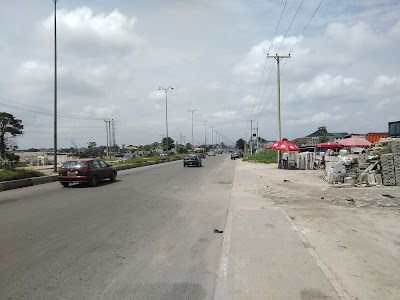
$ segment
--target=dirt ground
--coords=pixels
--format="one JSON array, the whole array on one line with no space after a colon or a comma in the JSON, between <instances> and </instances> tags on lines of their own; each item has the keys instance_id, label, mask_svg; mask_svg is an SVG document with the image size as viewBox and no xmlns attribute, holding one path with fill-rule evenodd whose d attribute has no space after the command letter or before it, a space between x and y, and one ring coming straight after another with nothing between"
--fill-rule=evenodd
<instances>
[{"instance_id":1,"label":"dirt ground","mask_svg":"<svg viewBox=\"0 0 400 300\"><path fill-rule=\"evenodd\" d=\"M351 299L400 299L400 187L334 187L322 179L324 170L282 170L273 165L239 162L237 167L244 171L249 172L258 179L250 186L246 187L247 192L254 193L263 197L266 206L276 206L284 209L303 234L349 295Z\"/></svg>"}]
</instances>

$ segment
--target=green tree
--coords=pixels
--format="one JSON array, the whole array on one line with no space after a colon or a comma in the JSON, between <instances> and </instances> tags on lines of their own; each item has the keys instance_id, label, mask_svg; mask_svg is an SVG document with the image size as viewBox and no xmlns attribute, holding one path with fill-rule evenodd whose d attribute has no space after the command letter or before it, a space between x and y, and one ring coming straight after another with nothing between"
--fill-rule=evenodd
<instances>
[{"instance_id":1,"label":"green tree","mask_svg":"<svg viewBox=\"0 0 400 300\"><path fill-rule=\"evenodd\" d=\"M162 140L162 148L164 151L168 151L172 149L173 147L174 149L174 140L170 137L168 137L168 150L167 147L167 139L165 136Z\"/></svg>"},{"instance_id":2,"label":"green tree","mask_svg":"<svg viewBox=\"0 0 400 300\"><path fill-rule=\"evenodd\" d=\"M321 135L318 139L318 143L324 143L329 141L329 139L327 135L328 131L327 132L327 127L325 126L320 126L319 128L318 126L318 130L321 134L322 132L322 137Z\"/></svg>"},{"instance_id":3,"label":"green tree","mask_svg":"<svg viewBox=\"0 0 400 300\"><path fill-rule=\"evenodd\" d=\"M23 128L22 121L16 118L12 115L8 113L4 112L0 112L0 156L3 158L8 158L6 154L8 150L14 150L17 148L15 144L13 139L17 136L23 134Z\"/></svg>"},{"instance_id":4,"label":"green tree","mask_svg":"<svg viewBox=\"0 0 400 300\"><path fill-rule=\"evenodd\" d=\"M89 150L93 150L96 146L96 142L89 142L88 144L88 148Z\"/></svg>"},{"instance_id":5,"label":"green tree","mask_svg":"<svg viewBox=\"0 0 400 300\"><path fill-rule=\"evenodd\" d=\"M245 141L241 138L240 139L236 141L236 148L241 149L239 150L244 150Z\"/></svg>"}]
</instances>

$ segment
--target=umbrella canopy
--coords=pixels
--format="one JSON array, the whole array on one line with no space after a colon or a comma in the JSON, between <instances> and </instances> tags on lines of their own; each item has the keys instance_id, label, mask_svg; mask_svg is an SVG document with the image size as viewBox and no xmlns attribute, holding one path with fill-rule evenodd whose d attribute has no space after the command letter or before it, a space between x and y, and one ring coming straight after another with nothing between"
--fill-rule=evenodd
<instances>
[{"instance_id":1,"label":"umbrella canopy","mask_svg":"<svg viewBox=\"0 0 400 300\"><path fill-rule=\"evenodd\" d=\"M286 151L298 151L299 149L296 145L288 141L277 141L270 145L269 146L270 150L271 149Z\"/></svg>"},{"instance_id":2,"label":"umbrella canopy","mask_svg":"<svg viewBox=\"0 0 400 300\"><path fill-rule=\"evenodd\" d=\"M355 137L351 138L347 138L340 141L339 144L340 144L346 147L353 147L368 148L371 144L372 143L363 138L360 138Z\"/></svg>"},{"instance_id":3,"label":"umbrella canopy","mask_svg":"<svg viewBox=\"0 0 400 300\"><path fill-rule=\"evenodd\" d=\"M315 146L316 148L325 149L334 149L341 148L345 147L343 145L336 142L325 142L327 143L323 143L317 144Z\"/></svg>"}]
</instances>

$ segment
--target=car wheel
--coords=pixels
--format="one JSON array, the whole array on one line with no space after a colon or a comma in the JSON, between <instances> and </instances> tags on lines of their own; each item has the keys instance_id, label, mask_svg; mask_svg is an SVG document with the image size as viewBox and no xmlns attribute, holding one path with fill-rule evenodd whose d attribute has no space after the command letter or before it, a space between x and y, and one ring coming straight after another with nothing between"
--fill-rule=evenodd
<instances>
[{"instance_id":1,"label":"car wheel","mask_svg":"<svg viewBox=\"0 0 400 300\"><path fill-rule=\"evenodd\" d=\"M113 182L115 182L117 174L118 173L114 172L113 173L110 177L110 181Z\"/></svg>"},{"instance_id":2,"label":"car wheel","mask_svg":"<svg viewBox=\"0 0 400 300\"><path fill-rule=\"evenodd\" d=\"M69 182L61 182L61 185L64 187L68 187L69 186Z\"/></svg>"},{"instance_id":3,"label":"car wheel","mask_svg":"<svg viewBox=\"0 0 400 300\"><path fill-rule=\"evenodd\" d=\"M96 176L94 176L90 178L89 182L89 186L94 187L96 186L98 181Z\"/></svg>"}]
</instances>

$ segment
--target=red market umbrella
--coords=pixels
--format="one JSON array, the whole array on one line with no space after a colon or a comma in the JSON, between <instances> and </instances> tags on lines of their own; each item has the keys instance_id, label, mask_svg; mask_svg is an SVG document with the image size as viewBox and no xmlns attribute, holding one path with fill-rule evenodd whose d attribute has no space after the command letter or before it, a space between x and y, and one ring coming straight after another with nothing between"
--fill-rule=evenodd
<instances>
[{"instance_id":1,"label":"red market umbrella","mask_svg":"<svg viewBox=\"0 0 400 300\"><path fill-rule=\"evenodd\" d=\"M360 138L355 137L351 138L347 138L340 141L338 143L346 147L353 147L368 148L371 144L372 143L363 138Z\"/></svg>"},{"instance_id":2,"label":"red market umbrella","mask_svg":"<svg viewBox=\"0 0 400 300\"><path fill-rule=\"evenodd\" d=\"M270 150L271 149L286 151L298 151L299 149L296 145L288 141L277 141L270 145L269 146Z\"/></svg>"},{"instance_id":3,"label":"red market umbrella","mask_svg":"<svg viewBox=\"0 0 400 300\"><path fill-rule=\"evenodd\" d=\"M325 149L334 149L341 148L345 147L343 145L336 142L327 142L323 143L317 144L315 146L316 148Z\"/></svg>"}]
</instances>

